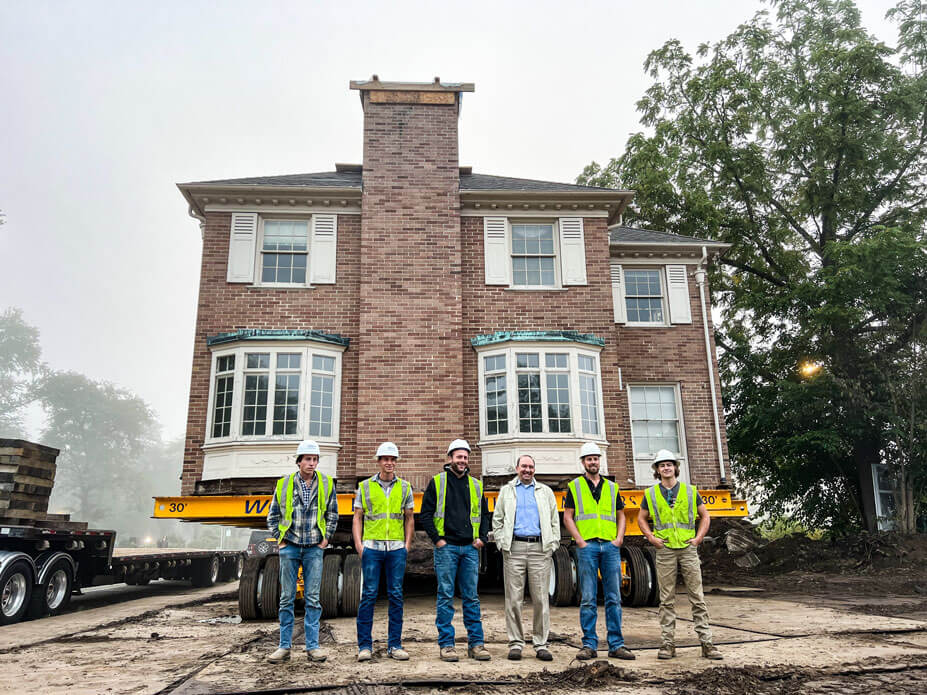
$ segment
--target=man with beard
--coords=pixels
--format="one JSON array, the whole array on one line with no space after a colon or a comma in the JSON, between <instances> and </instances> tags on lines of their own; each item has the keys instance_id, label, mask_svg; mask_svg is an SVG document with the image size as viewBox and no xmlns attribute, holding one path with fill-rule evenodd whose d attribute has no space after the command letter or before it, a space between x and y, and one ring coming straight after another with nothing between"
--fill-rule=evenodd
<instances>
[{"instance_id":1,"label":"man with beard","mask_svg":"<svg viewBox=\"0 0 927 695\"><path fill-rule=\"evenodd\" d=\"M455 632L452 623L454 612L453 600L455 584L460 588L463 617L468 637L468 657L482 661L491 659L490 653L485 649L480 606L477 590L479 567L479 551L487 542L489 527L488 509L480 481L469 475L469 462L470 446L465 439L455 439L447 448L448 461L443 471L430 481L423 496L420 518L424 529L434 544L434 567L437 580L436 621L440 657L442 661L455 662L459 659L455 649Z\"/></svg>"},{"instance_id":2,"label":"man with beard","mask_svg":"<svg viewBox=\"0 0 927 695\"><path fill-rule=\"evenodd\" d=\"M601 573L605 597L605 612L608 640L608 657L633 661L637 657L625 646L621 628L620 581L621 577L620 547L624 540L626 521L623 510L624 505L617 485L599 475L601 452L595 442L587 442L581 449L579 458L586 473L570 482L564 504L564 525L576 543L582 597L580 611L580 621L583 634L583 646L575 657L579 660L588 660L597 658L597 575Z\"/></svg>"}]
</instances>

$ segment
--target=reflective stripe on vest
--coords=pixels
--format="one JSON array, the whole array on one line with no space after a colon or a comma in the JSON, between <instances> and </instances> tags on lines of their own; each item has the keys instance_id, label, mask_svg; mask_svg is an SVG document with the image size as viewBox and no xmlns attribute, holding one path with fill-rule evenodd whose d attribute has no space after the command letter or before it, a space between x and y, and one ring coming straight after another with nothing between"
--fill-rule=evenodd
<instances>
[{"instance_id":1,"label":"reflective stripe on vest","mask_svg":"<svg viewBox=\"0 0 927 695\"><path fill-rule=\"evenodd\" d=\"M446 504L447 472L445 471L433 477L436 490L436 507L433 518L435 527L439 535L443 537L446 533L444 528ZM479 529L481 517L482 483L474 478L468 475L470 483L470 519L474 539L479 538Z\"/></svg>"},{"instance_id":2,"label":"reflective stripe on vest","mask_svg":"<svg viewBox=\"0 0 927 695\"><path fill-rule=\"evenodd\" d=\"M409 489L409 483L399 477L390 489L390 493L388 499L381 485L372 478L363 481L360 486L362 502L364 511L364 521L363 540L404 540L404 512L402 506Z\"/></svg>"},{"instance_id":3,"label":"reflective stripe on vest","mask_svg":"<svg viewBox=\"0 0 927 695\"><path fill-rule=\"evenodd\" d=\"M688 546L687 540L695 537L697 491L695 487L680 481L680 490L673 507L670 507L666 499L658 489L659 483L649 488L646 492L650 514L653 520L654 535L664 541L669 548L684 548Z\"/></svg>"},{"instance_id":4,"label":"reflective stripe on vest","mask_svg":"<svg viewBox=\"0 0 927 695\"><path fill-rule=\"evenodd\" d=\"M292 524L293 510L293 501L295 490L297 472L278 480L276 491L277 502L283 513L278 524L278 542L282 541ZM316 522L324 539L326 533L326 521L325 516L330 498L333 491L333 479L329 476L316 470L315 474L317 486L318 501Z\"/></svg>"},{"instance_id":5,"label":"reflective stripe on vest","mask_svg":"<svg viewBox=\"0 0 927 695\"><path fill-rule=\"evenodd\" d=\"M617 504L616 499L619 492L618 486L607 479L603 479L603 485L598 502L595 500L585 476L581 476L568 483L570 488L575 506L574 519L578 530L583 539L599 538L606 541L617 539Z\"/></svg>"}]
</instances>

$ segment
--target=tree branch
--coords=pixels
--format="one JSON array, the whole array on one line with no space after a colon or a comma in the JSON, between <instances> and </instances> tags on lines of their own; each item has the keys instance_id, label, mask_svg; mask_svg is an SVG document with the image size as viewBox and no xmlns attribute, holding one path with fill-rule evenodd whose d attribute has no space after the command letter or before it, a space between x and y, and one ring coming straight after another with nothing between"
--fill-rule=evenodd
<instances>
[{"instance_id":1,"label":"tree branch","mask_svg":"<svg viewBox=\"0 0 927 695\"><path fill-rule=\"evenodd\" d=\"M786 282L768 273L741 262L726 258L722 258L720 262L725 265L731 266L750 273L775 285L784 288L788 286Z\"/></svg>"}]
</instances>

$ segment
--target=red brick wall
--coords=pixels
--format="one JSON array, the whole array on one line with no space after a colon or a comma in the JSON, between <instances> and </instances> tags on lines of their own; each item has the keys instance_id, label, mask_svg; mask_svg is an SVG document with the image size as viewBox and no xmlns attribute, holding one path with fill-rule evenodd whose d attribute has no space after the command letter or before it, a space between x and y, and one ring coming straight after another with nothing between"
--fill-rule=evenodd
<instances>
[{"instance_id":1,"label":"red brick wall","mask_svg":"<svg viewBox=\"0 0 927 695\"><path fill-rule=\"evenodd\" d=\"M207 217L203 246L199 293L181 494L192 494L195 482L201 477L210 383L210 351L206 344L207 337L240 329L317 329L351 338L351 347L343 354L341 385L342 392L340 440L343 447L339 454L338 479L353 479L356 454L358 355L355 347L358 336L358 313L360 270L360 217L356 215L338 215L337 285L316 285L313 289L298 288L290 289L255 288L245 284L231 284L226 281L231 214L209 213Z\"/></svg>"},{"instance_id":2,"label":"red brick wall","mask_svg":"<svg viewBox=\"0 0 927 695\"><path fill-rule=\"evenodd\" d=\"M381 441L392 440L399 446L402 458L399 473L419 486L442 467L447 443L463 434L463 386L461 322L460 237L457 109L455 105L370 103L365 94L364 155L361 244L360 323L356 350L359 356L357 476L375 472L374 452Z\"/></svg>"}]
</instances>

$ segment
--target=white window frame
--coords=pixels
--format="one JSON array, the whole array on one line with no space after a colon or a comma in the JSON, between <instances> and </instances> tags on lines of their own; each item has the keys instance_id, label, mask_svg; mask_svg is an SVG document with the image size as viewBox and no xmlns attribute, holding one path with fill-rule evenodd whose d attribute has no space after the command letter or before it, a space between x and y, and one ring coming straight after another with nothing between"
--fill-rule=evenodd
<instances>
[{"instance_id":1,"label":"white window frame","mask_svg":"<svg viewBox=\"0 0 927 695\"><path fill-rule=\"evenodd\" d=\"M342 359L343 347L326 343L283 341L241 341L234 343L214 346L211 353L210 386L207 411L206 435L203 446L236 442L264 442L297 441L308 438L309 422L309 401L311 397L312 354L335 358L332 402L332 427L331 436L325 437L313 436L319 442L338 443L340 435L340 418ZM244 367L247 353L270 353L267 429L264 435L242 435L244 379L245 373L251 371ZM299 399L296 431L292 434L273 435L273 417L274 377L278 353L301 354ZM214 407L216 392L216 368L219 358L234 354L235 362L232 405L230 431L227 437L213 437ZM292 369L282 371L292 373Z\"/></svg>"},{"instance_id":2,"label":"white window frame","mask_svg":"<svg viewBox=\"0 0 927 695\"><path fill-rule=\"evenodd\" d=\"M591 439L601 442L605 441L604 403L602 393L601 364L601 347L591 345L560 342L519 342L480 346L477 350L478 365L479 415L481 442L530 441L548 440L557 441L583 441ZM519 426L516 355L520 353L537 353L541 378L542 432L521 432ZM549 432L545 353L567 354L569 385L571 432ZM488 435L487 431L486 408L486 381L485 358L503 354L506 358L506 398L508 433ZM580 399L578 358L580 354L593 359L596 371L596 384L598 433L584 433ZM563 373L563 369L553 369L550 371ZM502 373L493 369L490 374Z\"/></svg>"},{"instance_id":3,"label":"white window frame","mask_svg":"<svg viewBox=\"0 0 927 695\"><path fill-rule=\"evenodd\" d=\"M273 288L300 288L311 287L310 283L312 243L312 220L311 216L290 217L258 214L258 220L257 241L255 249L254 270L254 286ZM265 252L263 248L265 223L267 221L305 222L307 231L306 246L306 270L305 281L301 283L297 282L282 283L278 282L263 282L262 275L264 253L276 253L274 252ZM303 253L301 252L282 252L286 253Z\"/></svg>"},{"instance_id":4,"label":"white window frame","mask_svg":"<svg viewBox=\"0 0 927 695\"><path fill-rule=\"evenodd\" d=\"M665 265L638 265L634 264L623 269L623 297L626 321L625 325L629 327L666 327L671 325L669 313L669 299ZM640 270L649 271L657 271L660 285L663 321L631 321L628 303L629 296L628 291L627 273Z\"/></svg>"},{"instance_id":5,"label":"white window frame","mask_svg":"<svg viewBox=\"0 0 927 695\"><path fill-rule=\"evenodd\" d=\"M677 417L676 421L678 442L681 451L673 452L679 457L681 470L680 478L686 481L689 480L688 466L685 465L688 460L685 432L684 412L682 408L681 393L678 382L638 382L627 384L628 421L632 447L632 453L635 464L646 463L649 467L652 463L653 457L657 452L639 452L634 441L634 421L632 409L631 391L635 388L658 387L672 387L674 391L675 402Z\"/></svg>"},{"instance_id":6,"label":"white window frame","mask_svg":"<svg viewBox=\"0 0 927 695\"><path fill-rule=\"evenodd\" d=\"M509 287L518 290L547 290L563 288L561 273L560 224L558 218L546 219L516 218L507 219L508 231L508 257L507 261L509 265L510 281ZM553 257L554 282L552 285L517 285L514 281L514 260L516 256L514 250L514 233L513 226L518 225L531 225L551 225L552 229L553 252L551 256L543 254L534 256L526 254L518 254L518 257L536 258L543 257Z\"/></svg>"}]
</instances>

